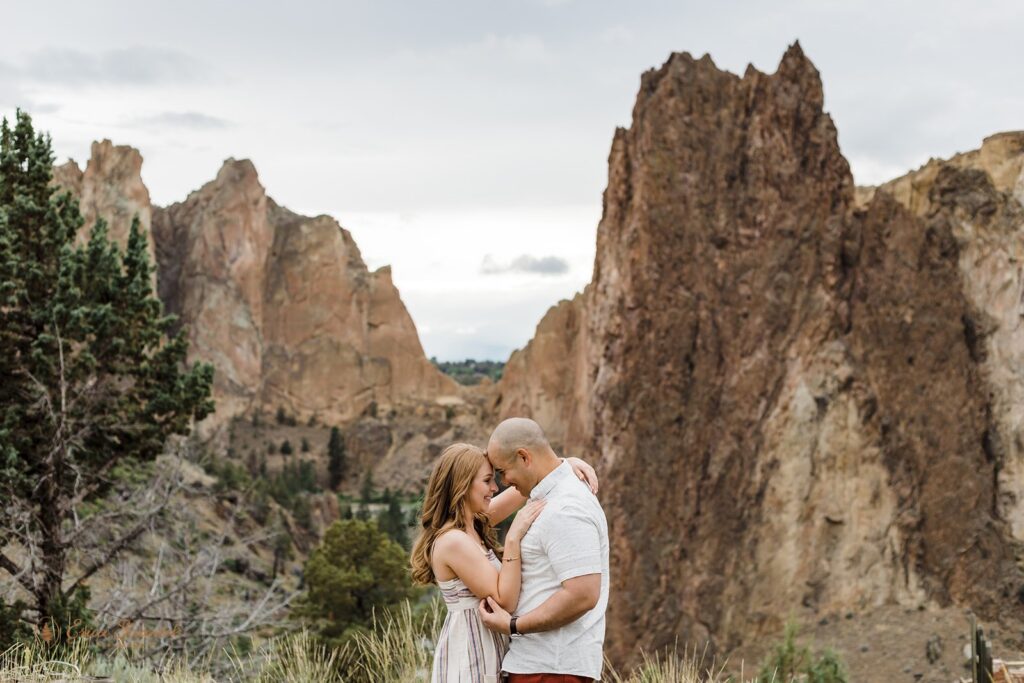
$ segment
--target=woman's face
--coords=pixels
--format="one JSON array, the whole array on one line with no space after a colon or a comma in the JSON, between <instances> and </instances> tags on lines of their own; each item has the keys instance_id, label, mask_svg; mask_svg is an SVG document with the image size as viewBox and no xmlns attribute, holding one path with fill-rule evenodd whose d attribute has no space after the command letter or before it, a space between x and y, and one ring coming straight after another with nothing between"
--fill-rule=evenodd
<instances>
[{"instance_id":1,"label":"woman's face","mask_svg":"<svg viewBox=\"0 0 1024 683\"><path fill-rule=\"evenodd\" d=\"M484 513L488 511L492 496L499 490L495 480L492 467L486 459L481 465L470 487L468 498L470 508L473 513Z\"/></svg>"}]
</instances>

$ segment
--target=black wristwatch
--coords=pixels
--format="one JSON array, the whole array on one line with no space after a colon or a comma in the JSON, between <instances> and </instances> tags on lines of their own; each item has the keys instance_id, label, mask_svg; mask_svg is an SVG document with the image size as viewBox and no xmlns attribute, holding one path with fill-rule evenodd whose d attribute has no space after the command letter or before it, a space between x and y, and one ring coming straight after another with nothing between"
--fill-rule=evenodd
<instances>
[{"instance_id":1,"label":"black wristwatch","mask_svg":"<svg viewBox=\"0 0 1024 683\"><path fill-rule=\"evenodd\" d=\"M510 620L509 629L510 627L510 636L522 635L517 631L517 622L518 616L512 616Z\"/></svg>"}]
</instances>

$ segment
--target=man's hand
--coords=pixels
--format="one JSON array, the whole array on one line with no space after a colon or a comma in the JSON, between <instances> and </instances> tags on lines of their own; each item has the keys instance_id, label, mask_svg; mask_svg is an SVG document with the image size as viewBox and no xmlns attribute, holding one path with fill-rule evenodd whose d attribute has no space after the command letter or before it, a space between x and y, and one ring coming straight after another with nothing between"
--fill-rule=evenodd
<instances>
[{"instance_id":1,"label":"man's hand","mask_svg":"<svg viewBox=\"0 0 1024 683\"><path fill-rule=\"evenodd\" d=\"M481 601L478 607L478 611L485 627L492 631L509 635L511 615L496 602L490 596Z\"/></svg>"}]
</instances>

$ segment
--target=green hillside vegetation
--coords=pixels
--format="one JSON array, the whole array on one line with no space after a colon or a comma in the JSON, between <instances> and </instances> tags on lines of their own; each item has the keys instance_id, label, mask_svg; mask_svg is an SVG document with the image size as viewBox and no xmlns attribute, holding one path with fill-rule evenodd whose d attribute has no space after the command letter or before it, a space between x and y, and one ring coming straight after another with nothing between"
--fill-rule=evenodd
<instances>
[{"instance_id":1,"label":"green hillside vegetation","mask_svg":"<svg viewBox=\"0 0 1024 683\"><path fill-rule=\"evenodd\" d=\"M460 361L450 361L442 362L432 357L431 362L444 373L450 376L462 385L475 385L480 383L484 378L488 378L496 383L502 376L505 362L495 361L478 361L471 359Z\"/></svg>"}]
</instances>

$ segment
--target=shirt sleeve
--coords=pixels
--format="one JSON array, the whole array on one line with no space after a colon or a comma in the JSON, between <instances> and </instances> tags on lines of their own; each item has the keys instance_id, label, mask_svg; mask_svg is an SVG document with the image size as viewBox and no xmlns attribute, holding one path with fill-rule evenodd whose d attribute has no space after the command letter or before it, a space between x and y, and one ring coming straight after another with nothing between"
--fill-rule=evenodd
<instances>
[{"instance_id":1,"label":"shirt sleeve","mask_svg":"<svg viewBox=\"0 0 1024 683\"><path fill-rule=\"evenodd\" d=\"M602 563L600 535L596 523L582 508L575 506L568 506L559 511L552 524L549 533L545 535L545 551L551 566L559 582L580 576L602 573Z\"/></svg>"}]
</instances>

